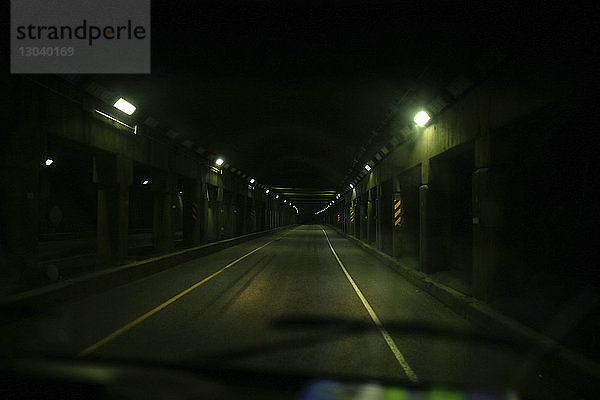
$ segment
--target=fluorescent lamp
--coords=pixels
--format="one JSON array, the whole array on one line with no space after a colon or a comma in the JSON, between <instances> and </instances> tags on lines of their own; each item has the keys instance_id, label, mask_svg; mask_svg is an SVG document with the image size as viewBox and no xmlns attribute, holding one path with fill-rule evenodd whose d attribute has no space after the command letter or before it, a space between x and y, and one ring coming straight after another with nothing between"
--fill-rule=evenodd
<instances>
[{"instance_id":1,"label":"fluorescent lamp","mask_svg":"<svg viewBox=\"0 0 600 400\"><path fill-rule=\"evenodd\" d=\"M270 191L268 188L265 193L268 194Z\"/></svg>"},{"instance_id":2,"label":"fluorescent lamp","mask_svg":"<svg viewBox=\"0 0 600 400\"><path fill-rule=\"evenodd\" d=\"M249 182L252 184L256 181L255 180L254 178L251 178Z\"/></svg>"},{"instance_id":3,"label":"fluorescent lamp","mask_svg":"<svg viewBox=\"0 0 600 400\"><path fill-rule=\"evenodd\" d=\"M370 167L367 163L364 167L367 171L370 171L371 169L371 165Z\"/></svg>"},{"instance_id":4,"label":"fluorescent lamp","mask_svg":"<svg viewBox=\"0 0 600 400\"><path fill-rule=\"evenodd\" d=\"M279 195L276 195L275 198L278 199L279 197Z\"/></svg>"},{"instance_id":5,"label":"fluorescent lamp","mask_svg":"<svg viewBox=\"0 0 600 400\"><path fill-rule=\"evenodd\" d=\"M110 115L98 110L95 110L95 112L109 119L110 120L115 122L129 129L136 135L138 130L137 125L131 126L117 119Z\"/></svg>"},{"instance_id":6,"label":"fluorescent lamp","mask_svg":"<svg viewBox=\"0 0 600 400\"><path fill-rule=\"evenodd\" d=\"M354 188L354 186L351 182L349 185L350 188Z\"/></svg>"},{"instance_id":7,"label":"fluorescent lamp","mask_svg":"<svg viewBox=\"0 0 600 400\"><path fill-rule=\"evenodd\" d=\"M148 180L144 180L142 183L144 185L146 185L150 182Z\"/></svg>"},{"instance_id":8,"label":"fluorescent lamp","mask_svg":"<svg viewBox=\"0 0 600 400\"><path fill-rule=\"evenodd\" d=\"M54 161L52 159L48 159L45 161L45 165L47 166L51 166L49 165L53 164Z\"/></svg>"},{"instance_id":9,"label":"fluorescent lamp","mask_svg":"<svg viewBox=\"0 0 600 400\"><path fill-rule=\"evenodd\" d=\"M131 115L136 109L136 107L127 101L122 98L120 98L114 103L114 107L120 110L128 115Z\"/></svg>"},{"instance_id":10,"label":"fluorescent lamp","mask_svg":"<svg viewBox=\"0 0 600 400\"><path fill-rule=\"evenodd\" d=\"M420 111L414 118L414 122L419 126L424 126L430 119L429 115L424 111Z\"/></svg>"},{"instance_id":11,"label":"fluorescent lamp","mask_svg":"<svg viewBox=\"0 0 600 400\"><path fill-rule=\"evenodd\" d=\"M221 166L224 162L225 161L221 158L218 158L215 162L215 163L217 166Z\"/></svg>"}]
</instances>

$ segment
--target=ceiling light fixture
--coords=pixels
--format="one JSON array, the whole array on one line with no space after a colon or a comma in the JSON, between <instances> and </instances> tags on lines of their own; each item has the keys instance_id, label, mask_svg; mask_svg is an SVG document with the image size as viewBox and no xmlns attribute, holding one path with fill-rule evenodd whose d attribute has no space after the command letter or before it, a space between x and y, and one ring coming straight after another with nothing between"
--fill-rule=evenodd
<instances>
[{"instance_id":1,"label":"ceiling light fixture","mask_svg":"<svg viewBox=\"0 0 600 400\"><path fill-rule=\"evenodd\" d=\"M133 113L136 109L136 107L127 101L122 98L120 98L114 103L114 107L129 115L133 114Z\"/></svg>"},{"instance_id":2,"label":"ceiling light fixture","mask_svg":"<svg viewBox=\"0 0 600 400\"><path fill-rule=\"evenodd\" d=\"M423 127L430 119L429 115L424 111L420 111L414 118L414 121L418 126Z\"/></svg>"}]
</instances>

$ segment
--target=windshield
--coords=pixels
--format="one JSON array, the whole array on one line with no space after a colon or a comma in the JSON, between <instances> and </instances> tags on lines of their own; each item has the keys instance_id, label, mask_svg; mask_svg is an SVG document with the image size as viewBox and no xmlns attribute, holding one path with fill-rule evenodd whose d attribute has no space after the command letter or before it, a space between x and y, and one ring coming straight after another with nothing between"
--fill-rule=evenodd
<instances>
[{"instance_id":1,"label":"windshield","mask_svg":"<svg viewBox=\"0 0 600 400\"><path fill-rule=\"evenodd\" d=\"M589 84L594 78L587 46L593 11L571 8L541 10L505 5L487 6L406 4L235 2L62 1L46 3L11 1L10 54L4 75L6 123L0 144L0 351L6 361L5 371L17 379L36 360L73 363L74 371L117 364L122 368L155 368L190 374L250 395L276 394L292 381L302 386L314 381L377 382L399 388L424 387L463 393L486 389L525 398L588 398L594 393L600 373L598 340L598 272L594 256L594 133L597 129ZM266 387L241 390L249 382Z\"/></svg>"}]
</instances>

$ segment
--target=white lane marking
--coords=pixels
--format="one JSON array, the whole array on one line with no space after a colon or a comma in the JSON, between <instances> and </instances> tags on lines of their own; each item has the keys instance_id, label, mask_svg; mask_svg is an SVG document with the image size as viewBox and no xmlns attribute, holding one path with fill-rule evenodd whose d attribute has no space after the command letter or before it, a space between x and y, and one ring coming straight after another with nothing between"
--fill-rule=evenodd
<instances>
[{"instance_id":1,"label":"white lane marking","mask_svg":"<svg viewBox=\"0 0 600 400\"><path fill-rule=\"evenodd\" d=\"M400 365L408 377L413 382L418 382L418 378L417 376L408 363L390 335L383 325L373 309L366 299L345 267L339 258L332 245L325 230L321 228L325 236L329 246L338 263L367 311L375 324L379 329L384 339Z\"/></svg>"}]
</instances>

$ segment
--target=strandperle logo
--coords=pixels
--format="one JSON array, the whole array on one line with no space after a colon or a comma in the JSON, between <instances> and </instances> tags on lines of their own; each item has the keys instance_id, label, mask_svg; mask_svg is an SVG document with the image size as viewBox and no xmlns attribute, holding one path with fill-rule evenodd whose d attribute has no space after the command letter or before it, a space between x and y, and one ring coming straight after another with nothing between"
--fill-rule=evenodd
<instances>
[{"instance_id":1,"label":"strandperle logo","mask_svg":"<svg viewBox=\"0 0 600 400\"><path fill-rule=\"evenodd\" d=\"M44 0L11 0L11 73L150 73L150 0Z\"/></svg>"},{"instance_id":2,"label":"strandperle logo","mask_svg":"<svg viewBox=\"0 0 600 400\"><path fill-rule=\"evenodd\" d=\"M22 26L17 26L17 40L71 40L73 39L86 40L90 46L98 39L115 40L125 39L130 40L134 39L141 40L146 38L146 27L139 25L134 25L131 20L127 20L127 24L120 26L107 26L101 27L94 25L89 25L85 18L79 26L73 27L68 25L58 26L34 25Z\"/></svg>"}]
</instances>

